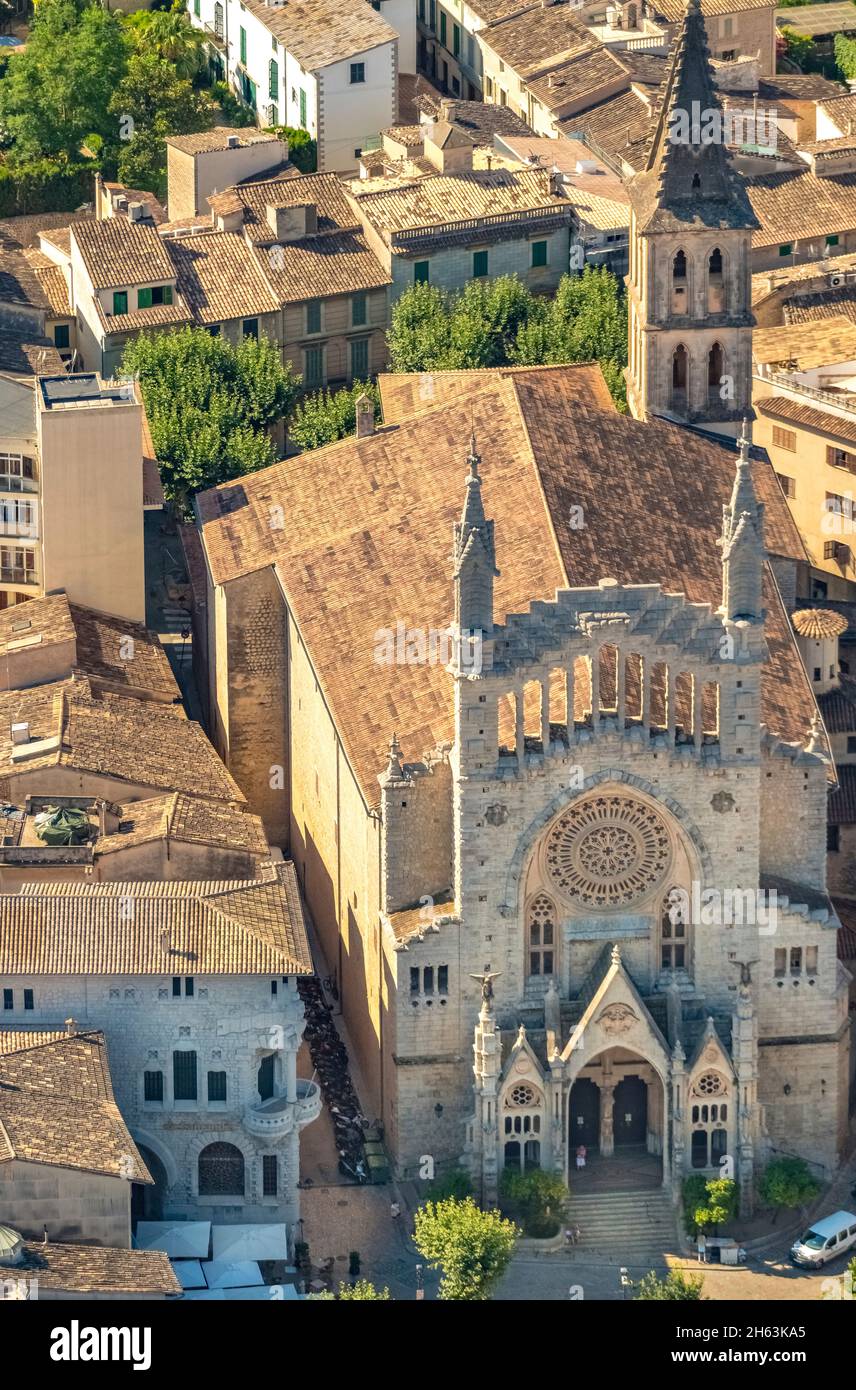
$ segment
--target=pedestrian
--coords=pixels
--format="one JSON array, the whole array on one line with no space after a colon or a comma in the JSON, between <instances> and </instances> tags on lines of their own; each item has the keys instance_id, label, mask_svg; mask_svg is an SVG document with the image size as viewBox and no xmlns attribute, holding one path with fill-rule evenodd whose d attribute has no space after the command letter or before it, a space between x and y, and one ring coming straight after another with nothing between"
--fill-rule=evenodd
<instances>
[{"instance_id":1,"label":"pedestrian","mask_svg":"<svg viewBox=\"0 0 856 1390\"><path fill-rule=\"evenodd\" d=\"M587 1151L585 1145L581 1144L576 1151L576 1168L579 1170L584 1169L586 1165Z\"/></svg>"},{"instance_id":2,"label":"pedestrian","mask_svg":"<svg viewBox=\"0 0 856 1390\"><path fill-rule=\"evenodd\" d=\"M400 1205L397 1201L392 1201L390 1207L390 1215L393 1220L400 1217L401 1210Z\"/></svg>"},{"instance_id":3,"label":"pedestrian","mask_svg":"<svg viewBox=\"0 0 856 1390\"><path fill-rule=\"evenodd\" d=\"M700 1231L698 1235L697 1244L697 1258L698 1262L707 1263L706 1252L706 1238L704 1232Z\"/></svg>"}]
</instances>

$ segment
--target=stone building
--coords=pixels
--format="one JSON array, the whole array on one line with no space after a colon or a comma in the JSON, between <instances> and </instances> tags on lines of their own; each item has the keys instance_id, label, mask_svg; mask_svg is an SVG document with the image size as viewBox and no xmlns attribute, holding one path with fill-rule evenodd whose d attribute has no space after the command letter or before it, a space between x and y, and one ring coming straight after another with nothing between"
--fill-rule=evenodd
<instances>
[{"instance_id":1,"label":"stone building","mask_svg":"<svg viewBox=\"0 0 856 1390\"><path fill-rule=\"evenodd\" d=\"M690 1L675 47L645 167L627 185L631 203L630 248L628 405L637 418L663 415L733 434L751 406L751 351L750 256L752 231L759 226L722 135L708 140L707 123L722 111L710 68L704 25L698 0Z\"/></svg>"},{"instance_id":2,"label":"stone building","mask_svg":"<svg viewBox=\"0 0 856 1390\"><path fill-rule=\"evenodd\" d=\"M608 1169L615 1155L646 1168L672 1193L688 1170L714 1174L729 1156L749 1205L753 1176L773 1152L797 1153L831 1173L841 1154L847 1127L847 977L836 961L837 918L826 894L827 743L781 596L791 605L804 552L769 463L746 444L616 415L593 367L382 377L384 428L203 494L198 501L207 566L212 726L229 767L273 837L293 855L367 1080L363 1105L382 1113L397 1171L413 1177L424 1154L453 1165L463 1156L489 1198L503 1165L540 1165L563 1173L581 1139ZM262 652L252 631L263 615L279 653ZM267 522L273 505L301 523L276 532Z\"/></svg>"}]
</instances>

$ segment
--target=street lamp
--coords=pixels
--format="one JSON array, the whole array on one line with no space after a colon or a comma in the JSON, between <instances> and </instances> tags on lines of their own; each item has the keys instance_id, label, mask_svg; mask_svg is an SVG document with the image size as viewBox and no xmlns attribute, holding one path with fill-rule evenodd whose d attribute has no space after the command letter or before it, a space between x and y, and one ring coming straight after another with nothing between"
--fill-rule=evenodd
<instances>
[{"instance_id":1,"label":"street lamp","mask_svg":"<svg viewBox=\"0 0 856 1390\"><path fill-rule=\"evenodd\" d=\"M416 1274L416 1301L424 1301L423 1264L417 1264L415 1268Z\"/></svg>"}]
</instances>

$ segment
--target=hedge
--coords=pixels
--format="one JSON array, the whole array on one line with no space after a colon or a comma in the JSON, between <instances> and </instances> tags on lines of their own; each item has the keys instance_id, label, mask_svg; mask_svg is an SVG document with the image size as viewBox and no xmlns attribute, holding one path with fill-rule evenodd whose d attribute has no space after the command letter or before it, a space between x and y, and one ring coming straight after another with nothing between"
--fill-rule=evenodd
<instances>
[{"instance_id":1,"label":"hedge","mask_svg":"<svg viewBox=\"0 0 856 1390\"><path fill-rule=\"evenodd\" d=\"M81 204L93 201L93 181L96 168L95 163L62 165L46 159L16 166L0 164L0 218L31 214L75 211Z\"/></svg>"}]
</instances>

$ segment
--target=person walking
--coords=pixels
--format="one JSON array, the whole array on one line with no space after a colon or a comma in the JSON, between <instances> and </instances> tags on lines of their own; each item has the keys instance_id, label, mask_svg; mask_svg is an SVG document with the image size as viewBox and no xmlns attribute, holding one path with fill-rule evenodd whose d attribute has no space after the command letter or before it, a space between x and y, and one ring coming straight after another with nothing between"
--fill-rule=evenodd
<instances>
[{"instance_id":1,"label":"person walking","mask_svg":"<svg viewBox=\"0 0 856 1390\"><path fill-rule=\"evenodd\" d=\"M585 1145L581 1144L578 1147L576 1151L576 1168L579 1170L584 1169L586 1165L587 1151Z\"/></svg>"}]
</instances>

